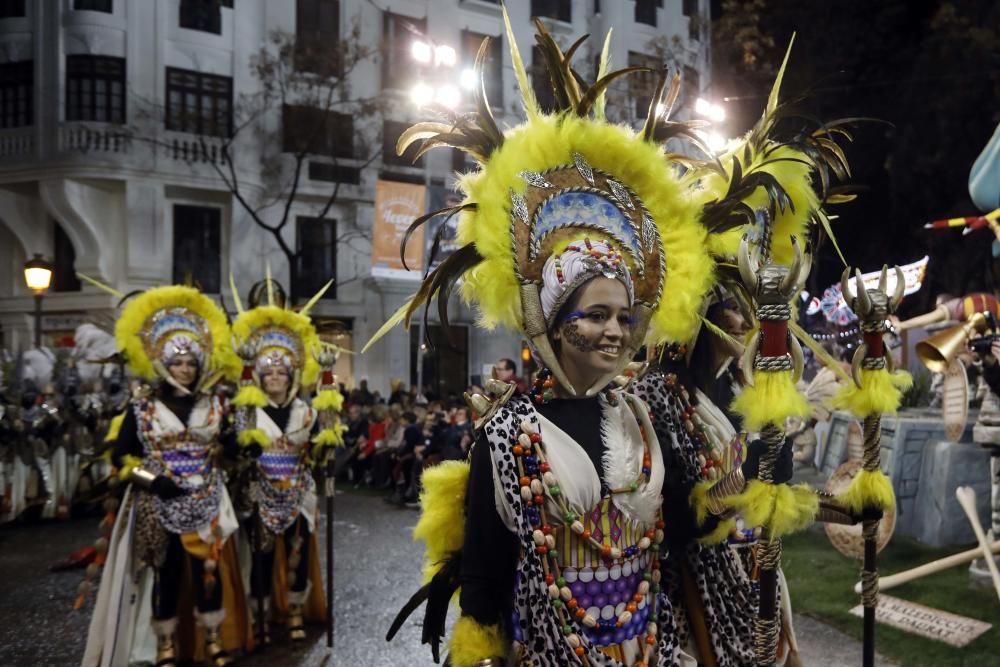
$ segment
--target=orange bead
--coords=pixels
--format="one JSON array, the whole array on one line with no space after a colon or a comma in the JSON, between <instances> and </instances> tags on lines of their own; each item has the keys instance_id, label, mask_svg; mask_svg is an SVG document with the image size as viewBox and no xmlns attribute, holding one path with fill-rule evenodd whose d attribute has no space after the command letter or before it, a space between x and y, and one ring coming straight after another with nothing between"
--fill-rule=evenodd
<instances>
[{"instance_id":1,"label":"orange bead","mask_svg":"<svg viewBox=\"0 0 1000 667\"><path fill-rule=\"evenodd\" d=\"M519 482L520 486L529 486L531 481L529 476L524 476L520 477Z\"/></svg>"},{"instance_id":2,"label":"orange bead","mask_svg":"<svg viewBox=\"0 0 1000 667\"><path fill-rule=\"evenodd\" d=\"M626 606L626 610L633 614L635 614L637 610L637 605L634 603L629 602Z\"/></svg>"},{"instance_id":3,"label":"orange bead","mask_svg":"<svg viewBox=\"0 0 1000 667\"><path fill-rule=\"evenodd\" d=\"M574 649L574 650L577 656L583 656L585 653L585 649L583 646L579 646Z\"/></svg>"},{"instance_id":4,"label":"orange bead","mask_svg":"<svg viewBox=\"0 0 1000 667\"><path fill-rule=\"evenodd\" d=\"M586 616L586 612L587 611L582 608L577 608L574 614L575 615L577 619L582 619Z\"/></svg>"},{"instance_id":5,"label":"orange bead","mask_svg":"<svg viewBox=\"0 0 1000 667\"><path fill-rule=\"evenodd\" d=\"M547 586L548 585L553 585L555 581L555 576L552 574L547 574L545 578Z\"/></svg>"},{"instance_id":6,"label":"orange bead","mask_svg":"<svg viewBox=\"0 0 1000 667\"><path fill-rule=\"evenodd\" d=\"M602 553L602 555L606 558L610 557L611 551L611 546L609 545L603 545L601 549Z\"/></svg>"},{"instance_id":7,"label":"orange bead","mask_svg":"<svg viewBox=\"0 0 1000 667\"><path fill-rule=\"evenodd\" d=\"M572 611L576 609L578 605L578 603L576 599L575 598L571 598L568 602L567 600L566 606Z\"/></svg>"},{"instance_id":8,"label":"orange bead","mask_svg":"<svg viewBox=\"0 0 1000 667\"><path fill-rule=\"evenodd\" d=\"M651 529L647 531L643 535L651 540L655 537L655 531Z\"/></svg>"},{"instance_id":9,"label":"orange bead","mask_svg":"<svg viewBox=\"0 0 1000 667\"><path fill-rule=\"evenodd\" d=\"M655 635L647 635L645 640L647 644L652 645L653 645L657 642Z\"/></svg>"},{"instance_id":10,"label":"orange bead","mask_svg":"<svg viewBox=\"0 0 1000 667\"><path fill-rule=\"evenodd\" d=\"M644 598L644 597L641 593L637 593L633 595L633 599L636 603L641 602Z\"/></svg>"},{"instance_id":11,"label":"orange bead","mask_svg":"<svg viewBox=\"0 0 1000 667\"><path fill-rule=\"evenodd\" d=\"M585 528L581 534L582 538L586 540L591 538L591 532L590 530Z\"/></svg>"},{"instance_id":12,"label":"orange bead","mask_svg":"<svg viewBox=\"0 0 1000 667\"><path fill-rule=\"evenodd\" d=\"M516 456L522 456L524 452L523 447L520 445L514 445L512 449L513 454Z\"/></svg>"}]
</instances>

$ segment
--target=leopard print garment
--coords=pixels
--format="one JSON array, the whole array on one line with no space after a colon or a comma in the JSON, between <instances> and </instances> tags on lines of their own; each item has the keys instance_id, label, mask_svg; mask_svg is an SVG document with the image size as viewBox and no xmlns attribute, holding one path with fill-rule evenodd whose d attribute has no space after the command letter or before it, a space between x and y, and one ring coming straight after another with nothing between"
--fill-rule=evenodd
<instances>
[{"instance_id":1,"label":"leopard print garment","mask_svg":"<svg viewBox=\"0 0 1000 667\"><path fill-rule=\"evenodd\" d=\"M514 526L521 545L521 556L514 598L514 606L518 627L515 632L522 640L519 664L541 667L562 667L581 663L562 635L560 618L551 603L543 574L542 562L532 538L532 527L520 497L519 474L511 449L521 431L520 425L525 419L538 428L539 420L531 401L526 396L515 396L483 426L501 487L500 491L513 511ZM659 641L651 663L660 667L675 667L681 665L680 646L674 624L671 600L661 592L658 602ZM621 663L591 646L575 619L569 622L583 642L589 663L595 667L621 667ZM666 524L669 531L669 516Z\"/></svg>"},{"instance_id":2,"label":"leopard print garment","mask_svg":"<svg viewBox=\"0 0 1000 667\"><path fill-rule=\"evenodd\" d=\"M727 544L705 545L691 541L683 554L669 553L663 564L662 570L667 594L677 612L677 626L682 647L690 641L690 630L684 610L680 558L684 558L700 593L705 616L705 624L709 632L716 661L719 667L753 666L753 617L757 604L757 597L745 570L738 557ZM702 479L697 459L699 445L690 439L683 427L679 399L667 389L662 373L651 372L635 383L634 391L650 408L653 426L662 447L672 446L676 460L683 462L682 478L684 482L692 484Z\"/></svg>"}]
</instances>

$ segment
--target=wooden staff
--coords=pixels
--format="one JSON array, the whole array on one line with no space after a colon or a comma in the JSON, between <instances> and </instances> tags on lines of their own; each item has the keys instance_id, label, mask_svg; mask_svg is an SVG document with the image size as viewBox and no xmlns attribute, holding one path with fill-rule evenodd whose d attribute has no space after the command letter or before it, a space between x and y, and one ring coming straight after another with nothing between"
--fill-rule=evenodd
<instances>
[{"instance_id":1,"label":"wooden staff","mask_svg":"<svg viewBox=\"0 0 1000 667\"><path fill-rule=\"evenodd\" d=\"M923 565L888 576L880 577L879 582L880 591L888 590L932 574L954 567L968 563L984 556L981 545L976 547L956 554L932 561ZM988 546L992 554L1000 554L1000 540L996 540ZM854 592L858 594L862 593L862 585L859 581L854 588Z\"/></svg>"},{"instance_id":2,"label":"wooden staff","mask_svg":"<svg viewBox=\"0 0 1000 667\"><path fill-rule=\"evenodd\" d=\"M956 489L956 496L968 518L979 542L981 551L991 575L999 599L1000 597L1000 573L994 560L990 545L987 540L980 522L976 505L976 493L972 487L961 486Z\"/></svg>"}]
</instances>

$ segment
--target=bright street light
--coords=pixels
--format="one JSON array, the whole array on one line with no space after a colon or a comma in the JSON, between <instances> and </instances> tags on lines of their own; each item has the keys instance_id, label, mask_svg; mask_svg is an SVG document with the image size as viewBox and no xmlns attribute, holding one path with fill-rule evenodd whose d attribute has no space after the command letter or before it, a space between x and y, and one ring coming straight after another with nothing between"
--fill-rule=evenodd
<instances>
[{"instance_id":1,"label":"bright street light","mask_svg":"<svg viewBox=\"0 0 1000 667\"><path fill-rule=\"evenodd\" d=\"M725 148L729 141L718 132L710 131L705 137L706 144L713 154L721 153Z\"/></svg>"},{"instance_id":2,"label":"bright street light","mask_svg":"<svg viewBox=\"0 0 1000 667\"><path fill-rule=\"evenodd\" d=\"M454 108L458 106L460 102L460 92L454 85L445 85L439 87L437 90L435 99L440 104L448 108Z\"/></svg>"},{"instance_id":3,"label":"bright street light","mask_svg":"<svg viewBox=\"0 0 1000 667\"><path fill-rule=\"evenodd\" d=\"M698 98L695 103L695 112L700 115L708 118L714 122L719 123L723 122L727 116L724 108L718 104L714 104L702 98Z\"/></svg>"},{"instance_id":4,"label":"bright street light","mask_svg":"<svg viewBox=\"0 0 1000 667\"><path fill-rule=\"evenodd\" d=\"M471 68L465 68L460 75L460 83L463 88L470 90L474 90L478 83L475 69Z\"/></svg>"},{"instance_id":5,"label":"bright street light","mask_svg":"<svg viewBox=\"0 0 1000 667\"><path fill-rule=\"evenodd\" d=\"M34 292L34 344L36 348L41 348L41 331L42 299L45 291L49 289L53 272L53 265L44 259L41 254L34 254L33 258L27 261L23 266L24 279L28 288Z\"/></svg>"},{"instance_id":6,"label":"bright street light","mask_svg":"<svg viewBox=\"0 0 1000 667\"><path fill-rule=\"evenodd\" d=\"M444 45L437 45L434 49L435 66L441 66L454 67L457 61L457 57L455 49L450 46Z\"/></svg>"},{"instance_id":7,"label":"bright street light","mask_svg":"<svg viewBox=\"0 0 1000 667\"><path fill-rule=\"evenodd\" d=\"M432 60L433 52L431 45L425 41L415 40L411 45L411 55L417 62L424 63L428 63Z\"/></svg>"},{"instance_id":8,"label":"bright street light","mask_svg":"<svg viewBox=\"0 0 1000 667\"><path fill-rule=\"evenodd\" d=\"M416 106L420 107L428 105L434 100L435 94L434 88L427 84L422 82L414 85L411 90L410 95L411 100Z\"/></svg>"}]
</instances>

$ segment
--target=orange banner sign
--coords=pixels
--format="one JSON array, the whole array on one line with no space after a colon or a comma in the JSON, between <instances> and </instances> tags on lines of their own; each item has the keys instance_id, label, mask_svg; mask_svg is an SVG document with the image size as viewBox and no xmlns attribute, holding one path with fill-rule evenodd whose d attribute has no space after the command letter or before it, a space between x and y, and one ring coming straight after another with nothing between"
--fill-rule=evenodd
<instances>
[{"instance_id":1,"label":"orange banner sign","mask_svg":"<svg viewBox=\"0 0 1000 667\"><path fill-rule=\"evenodd\" d=\"M405 257L409 271L405 270L399 255L399 246L406 230L414 220L426 212L426 186L392 181L378 180L376 184L372 250L372 276L391 277L417 280L421 278L424 256L424 232L423 227L414 232L407 245Z\"/></svg>"}]
</instances>

